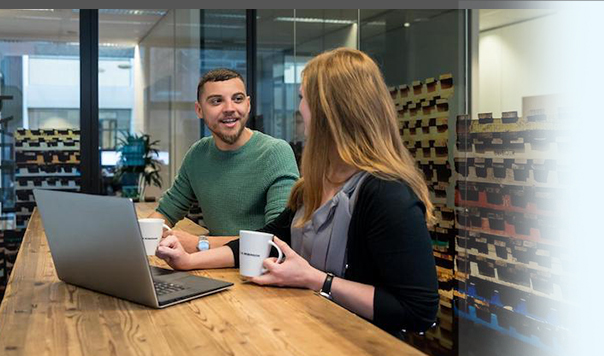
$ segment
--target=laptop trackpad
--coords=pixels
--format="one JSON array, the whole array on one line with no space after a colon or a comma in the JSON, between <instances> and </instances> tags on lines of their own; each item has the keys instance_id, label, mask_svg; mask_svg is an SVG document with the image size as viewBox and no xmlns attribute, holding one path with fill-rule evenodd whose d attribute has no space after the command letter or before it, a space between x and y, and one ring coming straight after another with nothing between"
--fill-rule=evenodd
<instances>
[{"instance_id":1,"label":"laptop trackpad","mask_svg":"<svg viewBox=\"0 0 604 356\"><path fill-rule=\"evenodd\" d=\"M152 276L154 277L167 276L173 275L174 276L169 278L175 278L180 277L177 275L187 274L186 272L178 271L171 270L154 266L150 266Z\"/></svg>"}]
</instances>

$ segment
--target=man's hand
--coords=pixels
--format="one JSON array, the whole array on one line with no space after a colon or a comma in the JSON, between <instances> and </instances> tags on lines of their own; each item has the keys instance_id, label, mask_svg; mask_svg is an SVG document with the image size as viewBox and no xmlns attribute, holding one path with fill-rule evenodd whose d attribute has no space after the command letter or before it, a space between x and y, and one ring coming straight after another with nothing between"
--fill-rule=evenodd
<instances>
[{"instance_id":1,"label":"man's hand","mask_svg":"<svg viewBox=\"0 0 604 356\"><path fill-rule=\"evenodd\" d=\"M164 230L163 235L163 241L169 236L175 236L178 240L186 252L193 253L197 252L198 236L179 230Z\"/></svg>"},{"instance_id":2,"label":"man's hand","mask_svg":"<svg viewBox=\"0 0 604 356\"><path fill-rule=\"evenodd\" d=\"M263 266L269 271L263 275L251 278L252 282L262 285L269 285L297 287L319 290L325 277L325 273L318 270L311 266L305 259L300 256L284 242L275 236L274 239L275 244L280 248L285 256L285 261L282 263L277 263L277 258L268 258L263 261Z\"/></svg>"},{"instance_id":3,"label":"man's hand","mask_svg":"<svg viewBox=\"0 0 604 356\"><path fill-rule=\"evenodd\" d=\"M186 252L177 237L171 235L161 240L158 247L156 251L156 256L166 261L173 269L178 270L187 270L192 268L191 255Z\"/></svg>"}]
</instances>

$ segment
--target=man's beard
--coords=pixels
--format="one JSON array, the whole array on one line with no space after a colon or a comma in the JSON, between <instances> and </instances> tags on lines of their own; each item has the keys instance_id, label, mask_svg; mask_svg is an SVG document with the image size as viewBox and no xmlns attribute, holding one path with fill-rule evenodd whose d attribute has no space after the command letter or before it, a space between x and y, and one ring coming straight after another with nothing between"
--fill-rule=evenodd
<instances>
[{"instance_id":1,"label":"man's beard","mask_svg":"<svg viewBox=\"0 0 604 356\"><path fill-rule=\"evenodd\" d=\"M229 145L232 145L237 142L237 141L242 134L245 128L245 126L244 122L241 122L241 126L240 128L235 134L231 135L226 135L220 132L213 130L209 125L208 127L212 133L213 133L225 143Z\"/></svg>"}]
</instances>

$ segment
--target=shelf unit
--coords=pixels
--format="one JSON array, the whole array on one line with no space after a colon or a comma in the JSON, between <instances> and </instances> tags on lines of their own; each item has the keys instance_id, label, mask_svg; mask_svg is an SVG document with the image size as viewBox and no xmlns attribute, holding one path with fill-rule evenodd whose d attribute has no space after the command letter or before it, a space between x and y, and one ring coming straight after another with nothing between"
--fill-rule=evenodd
<instances>
[{"instance_id":1,"label":"shelf unit","mask_svg":"<svg viewBox=\"0 0 604 356\"><path fill-rule=\"evenodd\" d=\"M440 355L456 355L456 323L454 319L453 304L455 280L454 275L454 262L456 229L454 209L450 205L454 200L452 186L453 173L452 168L453 164L449 141L449 122L450 118L449 101L453 99L454 91L453 76L445 73L437 78L429 78L424 81L415 81L409 85L401 85L389 88L398 116L399 131L404 144L414 158L418 166L423 172L430 189L431 199L435 208L436 223L430 229L433 245L433 252L437 266L440 303L437 326L429 330L424 336L408 335L408 341L416 347L429 354Z\"/></svg>"},{"instance_id":2,"label":"shelf unit","mask_svg":"<svg viewBox=\"0 0 604 356\"><path fill-rule=\"evenodd\" d=\"M8 273L6 267L6 247L11 241L15 239L16 231L15 232L16 218L14 210L15 198L15 194L13 186L14 178L14 167L13 136L8 128L8 124L13 118L12 116L2 117L2 110L4 102L13 99L12 96L0 95L0 194L2 199L0 201L0 301L4 294L8 277Z\"/></svg>"},{"instance_id":3,"label":"shelf unit","mask_svg":"<svg viewBox=\"0 0 604 356\"><path fill-rule=\"evenodd\" d=\"M457 116L454 166L457 183L455 189L455 223L458 230L456 241L455 276L458 286L455 292L455 316L495 332L505 338L530 345L545 353L559 349L559 342L570 336L564 322L570 305L567 299L569 291L564 289L571 277L565 270L568 263L563 240L564 232L559 224L561 217L561 205L558 197L566 188L567 172L564 156L564 145L568 142L562 123L552 116L534 115L519 117L516 112L503 112L499 119L491 113L478 114L478 119L471 120L468 116Z\"/></svg>"},{"instance_id":4,"label":"shelf unit","mask_svg":"<svg viewBox=\"0 0 604 356\"><path fill-rule=\"evenodd\" d=\"M44 189L57 189L67 191L79 191L80 181L80 174L79 165L80 161L79 130L67 129L44 129L32 130L19 128L14 134L15 167L14 172L15 210L15 223L16 233L13 240L6 247L7 258L6 271L10 274L27 225L36 205L32 191L37 188Z\"/></svg>"},{"instance_id":5,"label":"shelf unit","mask_svg":"<svg viewBox=\"0 0 604 356\"><path fill-rule=\"evenodd\" d=\"M79 191L80 185L80 172L79 168L80 158L80 137L79 130L71 129L40 129L36 130L18 129L15 135L15 146L16 166L15 181L17 225L17 229L25 229L35 206L32 189L51 189L67 191Z\"/></svg>"}]
</instances>

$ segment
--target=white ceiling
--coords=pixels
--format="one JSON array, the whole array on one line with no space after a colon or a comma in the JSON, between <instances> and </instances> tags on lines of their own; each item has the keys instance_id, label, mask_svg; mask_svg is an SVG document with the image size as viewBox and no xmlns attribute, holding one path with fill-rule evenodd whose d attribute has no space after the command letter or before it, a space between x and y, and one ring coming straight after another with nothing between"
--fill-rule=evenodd
<instances>
[{"instance_id":1,"label":"white ceiling","mask_svg":"<svg viewBox=\"0 0 604 356\"><path fill-rule=\"evenodd\" d=\"M70 9L40 9L36 10L14 9L0 9L0 39L5 40L47 41L68 42L79 42L79 11ZM144 36L159 20L165 14L166 10L150 10L104 9L99 11L99 42L130 46L136 45Z\"/></svg>"},{"instance_id":2,"label":"white ceiling","mask_svg":"<svg viewBox=\"0 0 604 356\"><path fill-rule=\"evenodd\" d=\"M7 40L48 41L67 42L79 42L79 11L70 9L39 9L35 10L15 9L0 9L0 40ZM150 10L102 9L99 12L99 43L104 44L110 44L128 46L135 46L166 13L166 9ZM483 31L552 14L555 10L547 9L481 9L479 13L479 29ZM410 10L362 10L362 21L372 17L395 16L399 18L404 12L404 18L409 17L408 22L420 17L424 18L438 15L443 10L431 12L424 10L414 12ZM353 16L344 10L298 10L298 17L344 19L356 20L356 12ZM261 33L265 27L271 31L272 37L282 34L289 37L288 27L292 25L285 22L281 25L283 31L277 28L277 24L270 26L263 26L263 21L272 20L282 12L288 16L291 10L274 10L275 13L260 20L258 27ZM323 24L322 32L336 29L348 25L344 24ZM307 36L312 38L313 32L310 27L305 31L298 30L298 36L302 37ZM308 26L300 22L299 27ZM262 11L263 15L268 15L267 11Z\"/></svg>"},{"instance_id":3,"label":"white ceiling","mask_svg":"<svg viewBox=\"0 0 604 356\"><path fill-rule=\"evenodd\" d=\"M479 12L479 28L481 32L487 30L504 26L519 22L525 21L545 16L555 13L555 10L547 9L481 9Z\"/></svg>"}]
</instances>

